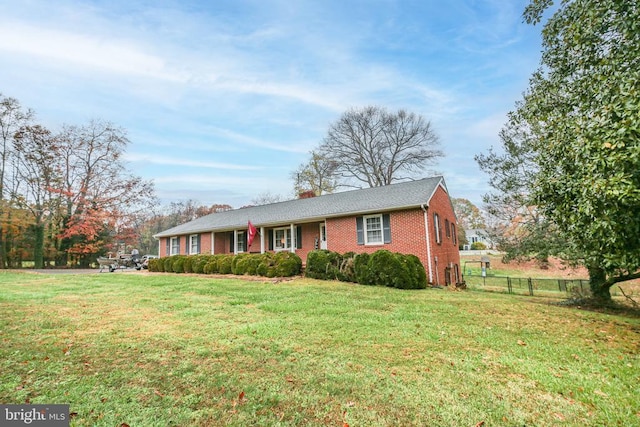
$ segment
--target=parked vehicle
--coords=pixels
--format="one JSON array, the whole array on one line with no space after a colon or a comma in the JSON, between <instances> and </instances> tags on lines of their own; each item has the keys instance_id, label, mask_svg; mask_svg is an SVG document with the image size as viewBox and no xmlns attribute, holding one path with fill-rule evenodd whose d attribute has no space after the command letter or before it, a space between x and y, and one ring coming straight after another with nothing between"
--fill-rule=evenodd
<instances>
[{"instance_id":1,"label":"parked vehicle","mask_svg":"<svg viewBox=\"0 0 640 427\"><path fill-rule=\"evenodd\" d=\"M148 269L148 263L150 259L156 259L159 257L155 255L143 255L143 256L141 259L141 264L139 269L142 268L144 269Z\"/></svg>"}]
</instances>

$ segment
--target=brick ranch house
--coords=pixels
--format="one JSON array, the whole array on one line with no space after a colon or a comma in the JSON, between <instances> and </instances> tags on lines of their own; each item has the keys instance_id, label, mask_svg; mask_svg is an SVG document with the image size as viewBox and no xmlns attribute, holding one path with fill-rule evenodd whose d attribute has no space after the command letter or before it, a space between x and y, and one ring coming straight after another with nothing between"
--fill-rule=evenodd
<instances>
[{"instance_id":1,"label":"brick ranch house","mask_svg":"<svg viewBox=\"0 0 640 427\"><path fill-rule=\"evenodd\" d=\"M326 249L337 252L372 253L380 249L417 255L425 267L429 282L437 286L460 282L460 258L456 233L456 219L448 191L442 176L379 187L348 191L314 197L243 208L211 214L158 233L154 237L159 240L159 256L181 254L234 254L246 252L287 251L295 252L305 261L308 253L315 249ZM251 246L247 248L248 226L249 221L259 231Z\"/></svg>"}]
</instances>

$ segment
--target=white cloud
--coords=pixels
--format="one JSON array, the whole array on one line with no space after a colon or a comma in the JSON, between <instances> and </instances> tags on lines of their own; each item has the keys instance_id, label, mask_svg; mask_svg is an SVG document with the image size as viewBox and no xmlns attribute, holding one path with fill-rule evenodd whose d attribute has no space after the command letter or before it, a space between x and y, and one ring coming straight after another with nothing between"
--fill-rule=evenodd
<instances>
[{"instance_id":1,"label":"white cloud","mask_svg":"<svg viewBox=\"0 0 640 427\"><path fill-rule=\"evenodd\" d=\"M125 160L132 163L139 162L157 165L182 166L187 166L197 168L219 169L240 171L245 170L258 170L262 168L260 167L238 164L225 163L188 159L184 159L173 157L145 154L126 154Z\"/></svg>"}]
</instances>

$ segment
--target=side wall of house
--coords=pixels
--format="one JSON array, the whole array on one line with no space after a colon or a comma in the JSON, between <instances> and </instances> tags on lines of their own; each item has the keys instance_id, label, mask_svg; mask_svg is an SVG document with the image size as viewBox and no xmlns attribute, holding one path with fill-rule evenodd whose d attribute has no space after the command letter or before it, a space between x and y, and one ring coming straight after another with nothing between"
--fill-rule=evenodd
<instances>
[{"instance_id":1,"label":"side wall of house","mask_svg":"<svg viewBox=\"0 0 640 427\"><path fill-rule=\"evenodd\" d=\"M457 240L457 225L454 213L449 196L442 187L438 187L431 200L427 211L429 231L429 235L431 243L431 257L432 279L433 284L438 285L446 285L450 283L455 283L461 279L461 272L459 248ZM437 215L439 224L438 230L436 229L435 220L435 215ZM435 236L437 230L439 233L440 237Z\"/></svg>"}]
</instances>

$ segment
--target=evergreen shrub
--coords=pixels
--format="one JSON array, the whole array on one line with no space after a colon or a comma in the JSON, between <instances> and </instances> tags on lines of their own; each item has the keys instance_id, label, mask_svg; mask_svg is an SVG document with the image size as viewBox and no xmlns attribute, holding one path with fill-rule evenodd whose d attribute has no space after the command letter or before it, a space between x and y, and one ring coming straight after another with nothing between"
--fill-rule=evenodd
<instances>
[{"instance_id":1,"label":"evergreen shrub","mask_svg":"<svg viewBox=\"0 0 640 427\"><path fill-rule=\"evenodd\" d=\"M270 252L266 253L262 254L261 258L256 270L257 274L264 277L276 277L275 260L275 254Z\"/></svg>"},{"instance_id":2,"label":"evergreen shrub","mask_svg":"<svg viewBox=\"0 0 640 427\"><path fill-rule=\"evenodd\" d=\"M368 263L371 274L371 278L374 285L379 285L391 287L394 287L397 281L406 279L398 276L407 275L397 257L391 252L387 250L378 250L371 255Z\"/></svg>"},{"instance_id":3,"label":"evergreen shrub","mask_svg":"<svg viewBox=\"0 0 640 427\"><path fill-rule=\"evenodd\" d=\"M230 255L224 254L225 255L220 255L220 257L218 260L218 273L223 274L232 274L232 264L234 255Z\"/></svg>"},{"instance_id":4,"label":"evergreen shrub","mask_svg":"<svg viewBox=\"0 0 640 427\"><path fill-rule=\"evenodd\" d=\"M164 272L173 272L172 263L173 265L174 256L168 256L163 259L163 268Z\"/></svg>"},{"instance_id":5,"label":"evergreen shrub","mask_svg":"<svg viewBox=\"0 0 640 427\"><path fill-rule=\"evenodd\" d=\"M163 266L163 262L161 259L157 258L158 259L150 259L148 263L148 270L151 272L163 272L164 270Z\"/></svg>"},{"instance_id":6,"label":"evergreen shrub","mask_svg":"<svg viewBox=\"0 0 640 427\"><path fill-rule=\"evenodd\" d=\"M360 284L365 285L374 285L371 275L369 267L369 261L370 255L367 253L360 253L355 256L354 261L354 265L355 281Z\"/></svg>"},{"instance_id":7,"label":"evergreen shrub","mask_svg":"<svg viewBox=\"0 0 640 427\"><path fill-rule=\"evenodd\" d=\"M300 257L296 254L291 252L285 251L280 252L276 253L275 258L275 275L279 277L289 277L294 276L301 273L302 267L302 261Z\"/></svg>"},{"instance_id":8,"label":"evergreen shrub","mask_svg":"<svg viewBox=\"0 0 640 427\"><path fill-rule=\"evenodd\" d=\"M194 256L192 255L188 256L185 256L183 264L183 272L186 273L191 273L192 271L192 264L194 260Z\"/></svg>"},{"instance_id":9,"label":"evergreen shrub","mask_svg":"<svg viewBox=\"0 0 640 427\"><path fill-rule=\"evenodd\" d=\"M327 267L329 263L328 250L314 250L308 253L305 271L305 276L310 278L321 279L325 280L328 279L327 274Z\"/></svg>"},{"instance_id":10,"label":"evergreen shrub","mask_svg":"<svg viewBox=\"0 0 640 427\"><path fill-rule=\"evenodd\" d=\"M184 255L174 255L173 257L172 270L173 272L178 273L185 273L184 266L185 261L188 257Z\"/></svg>"}]
</instances>

